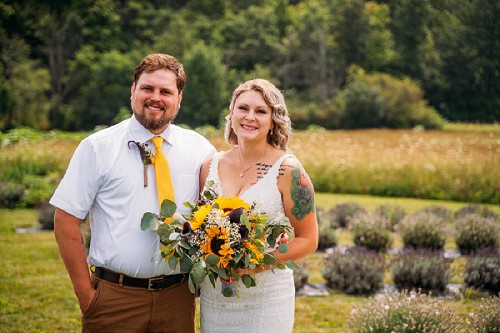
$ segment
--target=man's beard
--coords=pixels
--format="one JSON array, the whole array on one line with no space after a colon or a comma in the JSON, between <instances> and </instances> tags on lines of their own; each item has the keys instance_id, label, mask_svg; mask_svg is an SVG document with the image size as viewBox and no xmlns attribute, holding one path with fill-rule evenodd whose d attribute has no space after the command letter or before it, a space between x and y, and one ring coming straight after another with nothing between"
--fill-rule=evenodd
<instances>
[{"instance_id":1,"label":"man's beard","mask_svg":"<svg viewBox=\"0 0 500 333\"><path fill-rule=\"evenodd\" d=\"M165 117L161 117L160 119L156 119L148 118L145 111L141 112L143 113L135 112L135 116L139 123L145 127L147 129L151 131L154 131L166 128L170 122L171 123L174 120L177 113L172 117L171 118Z\"/></svg>"}]
</instances>

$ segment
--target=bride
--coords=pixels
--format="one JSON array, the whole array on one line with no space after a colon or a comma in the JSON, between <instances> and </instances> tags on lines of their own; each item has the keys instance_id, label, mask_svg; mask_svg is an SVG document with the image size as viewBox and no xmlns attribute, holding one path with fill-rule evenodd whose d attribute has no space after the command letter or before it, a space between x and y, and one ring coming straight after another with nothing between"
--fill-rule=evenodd
<instances>
[{"instance_id":1,"label":"bride","mask_svg":"<svg viewBox=\"0 0 500 333\"><path fill-rule=\"evenodd\" d=\"M285 214L289 219L296 235L288 243L288 249L286 253L273 252L278 261L299 260L314 252L317 247L318 230L314 202L314 191L312 183L298 159L289 152L287 144L291 131L291 123L283 95L272 83L263 79L253 79L242 84L234 91L230 106L230 114L226 117L225 140L231 146L230 150L218 153L203 163L200 175L200 187L211 181L215 184L215 190L219 196L237 196L248 202L260 201L267 215L271 218L279 214ZM293 272L289 269L271 271L270 267L251 269L238 269L237 274L255 274L256 287L247 288L239 280L237 285L238 295L234 297L224 297L221 292L221 282L217 281L216 289L206 279L201 288L201 330L205 333L238 332L292 332L294 319L294 309L295 293Z\"/></svg>"}]
</instances>

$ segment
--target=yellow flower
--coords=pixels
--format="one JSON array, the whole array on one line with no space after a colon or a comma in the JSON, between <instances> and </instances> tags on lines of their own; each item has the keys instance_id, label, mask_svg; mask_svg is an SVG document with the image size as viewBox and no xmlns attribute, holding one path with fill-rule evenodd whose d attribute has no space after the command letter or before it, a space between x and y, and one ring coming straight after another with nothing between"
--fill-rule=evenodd
<instances>
[{"instance_id":1,"label":"yellow flower","mask_svg":"<svg viewBox=\"0 0 500 333\"><path fill-rule=\"evenodd\" d=\"M235 196L231 197L222 196L217 198L214 201L223 212L224 212L222 216L226 216L228 213L234 209L239 208L244 208L245 212L249 209L249 205L246 202L239 198Z\"/></svg>"},{"instance_id":2,"label":"yellow flower","mask_svg":"<svg viewBox=\"0 0 500 333\"><path fill-rule=\"evenodd\" d=\"M260 251L259 247L253 243L251 242L246 242L244 243L245 247L254 255L251 255L250 262L251 262L257 265L260 265L261 262L264 257L264 253Z\"/></svg>"},{"instance_id":3,"label":"yellow flower","mask_svg":"<svg viewBox=\"0 0 500 333\"><path fill-rule=\"evenodd\" d=\"M210 204L206 204L202 206L193 214L193 217L191 223L191 228L194 230L198 229L203 223L205 219L210 212L212 208Z\"/></svg>"}]
</instances>

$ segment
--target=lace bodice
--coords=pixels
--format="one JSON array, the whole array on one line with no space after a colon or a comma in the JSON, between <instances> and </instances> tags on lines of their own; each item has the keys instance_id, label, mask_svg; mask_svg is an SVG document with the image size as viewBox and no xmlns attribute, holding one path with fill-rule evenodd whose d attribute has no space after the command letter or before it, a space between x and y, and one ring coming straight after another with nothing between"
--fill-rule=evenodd
<instances>
[{"instance_id":1,"label":"lace bodice","mask_svg":"<svg viewBox=\"0 0 500 333\"><path fill-rule=\"evenodd\" d=\"M201 287L201 329L203 333L231 333L235 332L256 333L272 332L277 333L292 333L294 318L294 312L295 290L292 271L288 268L283 270L275 269L274 273L269 270L256 274L256 286L247 289L240 280L237 284L238 296L234 297L224 297L221 293L221 283L217 281L215 289L206 278ZM277 160L264 176L239 196L248 203L259 202L263 210L271 219L279 214L284 214L283 204L281 194L278 189L278 177L281 164L284 160L293 155L285 154ZM218 172L219 161L223 153L221 152L215 155L210 166L206 182L212 181L215 183L211 187L219 196L224 195Z\"/></svg>"}]
</instances>

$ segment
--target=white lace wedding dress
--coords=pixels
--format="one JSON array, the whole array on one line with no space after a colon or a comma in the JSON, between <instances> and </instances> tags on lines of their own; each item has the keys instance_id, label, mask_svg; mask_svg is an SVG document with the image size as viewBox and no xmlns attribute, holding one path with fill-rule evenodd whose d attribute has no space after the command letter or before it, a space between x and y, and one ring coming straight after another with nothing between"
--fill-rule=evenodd
<instances>
[{"instance_id":1,"label":"white lace wedding dress","mask_svg":"<svg viewBox=\"0 0 500 333\"><path fill-rule=\"evenodd\" d=\"M240 280L237 284L238 295L234 297L224 297L221 293L221 283L217 280L215 289L207 278L201 286L201 329L203 333L243 333L260 332L279 333L292 332L294 319L295 290L292 270L286 268L285 270L275 269L274 273L269 270L256 274L256 286L247 288ZM277 179L282 161L292 155L286 154L279 159L259 181L242 194L240 198L249 203L258 200L263 202L264 211L271 217L284 212L281 196L277 184ZM221 152L215 155L211 164L207 182L213 180L216 185L215 189L218 195L223 195L218 173L219 160L223 153Z\"/></svg>"}]
</instances>

